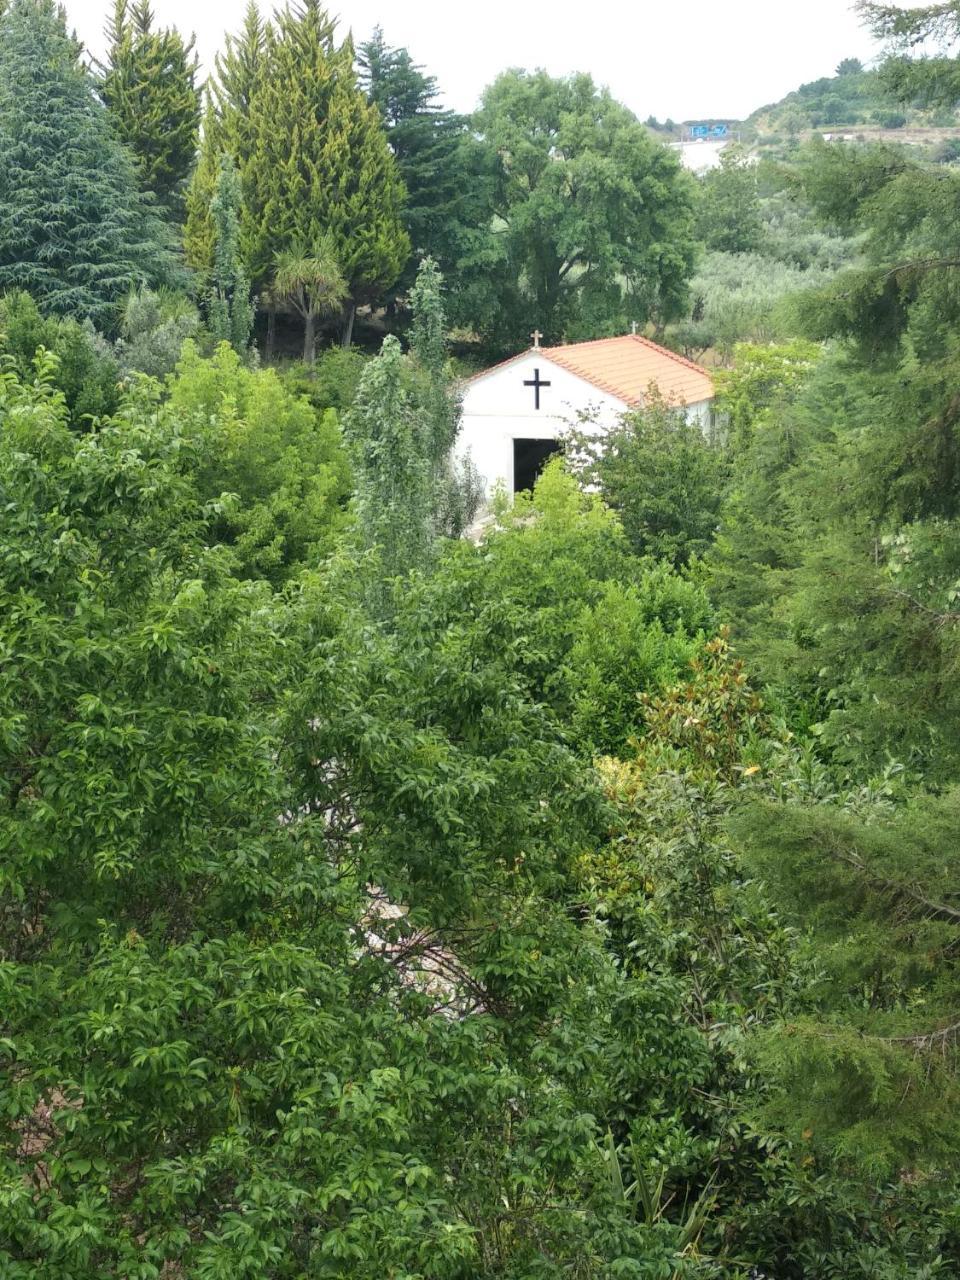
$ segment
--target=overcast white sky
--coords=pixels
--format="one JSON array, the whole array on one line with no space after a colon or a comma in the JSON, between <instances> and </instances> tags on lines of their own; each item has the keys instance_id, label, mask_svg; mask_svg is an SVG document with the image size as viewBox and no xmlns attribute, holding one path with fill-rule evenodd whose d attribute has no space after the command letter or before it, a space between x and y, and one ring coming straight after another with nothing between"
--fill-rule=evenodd
<instances>
[{"instance_id":1,"label":"overcast white sky","mask_svg":"<svg viewBox=\"0 0 960 1280\"><path fill-rule=\"evenodd\" d=\"M331 0L328 7L360 41L380 22L389 44L406 46L416 60L437 77L447 104L465 112L473 108L484 86L506 67L545 68L553 74L587 70L642 118L743 117L805 82L831 73L842 57L857 56L867 62L879 52L847 0L558 0L538 5L530 0L495 0L463 4L432 0ZM208 67L225 31L238 28L246 0L152 0L159 23L195 32L200 56ZM94 53L102 51L102 27L108 0L65 0L71 25ZM920 0L901 0L905 7L914 7Z\"/></svg>"}]
</instances>

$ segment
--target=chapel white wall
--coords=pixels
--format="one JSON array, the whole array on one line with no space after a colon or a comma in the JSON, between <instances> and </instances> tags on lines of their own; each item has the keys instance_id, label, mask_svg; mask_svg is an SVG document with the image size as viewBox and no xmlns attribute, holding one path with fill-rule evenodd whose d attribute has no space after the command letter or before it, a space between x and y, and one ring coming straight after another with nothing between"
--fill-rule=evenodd
<instances>
[{"instance_id":1,"label":"chapel white wall","mask_svg":"<svg viewBox=\"0 0 960 1280\"><path fill-rule=\"evenodd\" d=\"M468 385L464 394L462 423L455 451L461 457L468 453L487 485L487 494L491 496L498 481L503 483L509 494L513 491L513 440L518 439L560 439L576 421L578 413L589 411L599 430L611 427L628 407L625 402L602 391L532 350L521 359L491 371ZM534 388L523 386L524 382L532 377L538 367L541 380L549 380L552 386L541 389L541 410L535 411Z\"/></svg>"}]
</instances>

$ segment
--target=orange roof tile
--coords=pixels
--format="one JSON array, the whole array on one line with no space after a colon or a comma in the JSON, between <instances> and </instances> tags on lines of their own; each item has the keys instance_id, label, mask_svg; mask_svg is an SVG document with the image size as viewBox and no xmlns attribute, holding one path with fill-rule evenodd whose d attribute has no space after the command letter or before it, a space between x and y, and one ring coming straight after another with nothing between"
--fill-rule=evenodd
<instances>
[{"instance_id":1,"label":"orange roof tile","mask_svg":"<svg viewBox=\"0 0 960 1280\"><path fill-rule=\"evenodd\" d=\"M540 349L543 356L608 393L630 404L639 404L648 393L651 383L656 385L661 395L671 403L691 405L714 397L713 379L705 369L639 335L631 335Z\"/></svg>"}]
</instances>

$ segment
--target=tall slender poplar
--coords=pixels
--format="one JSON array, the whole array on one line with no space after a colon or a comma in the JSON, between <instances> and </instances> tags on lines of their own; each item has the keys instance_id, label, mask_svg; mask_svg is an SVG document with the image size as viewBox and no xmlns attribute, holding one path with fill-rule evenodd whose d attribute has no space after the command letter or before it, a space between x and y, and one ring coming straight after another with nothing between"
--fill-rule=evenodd
<instances>
[{"instance_id":1,"label":"tall slender poplar","mask_svg":"<svg viewBox=\"0 0 960 1280\"><path fill-rule=\"evenodd\" d=\"M221 157L220 173L212 208L216 234L215 257L208 308L209 327L217 340L229 342L241 355L248 350L255 312L250 299L250 287L240 254L239 233L239 218L241 203L239 178L232 159L225 153Z\"/></svg>"}]
</instances>

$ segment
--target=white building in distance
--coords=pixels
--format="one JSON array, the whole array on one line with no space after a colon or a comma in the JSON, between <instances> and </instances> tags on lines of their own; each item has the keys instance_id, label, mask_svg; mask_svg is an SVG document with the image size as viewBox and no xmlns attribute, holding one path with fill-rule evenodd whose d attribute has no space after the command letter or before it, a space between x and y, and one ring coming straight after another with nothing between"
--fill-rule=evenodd
<instances>
[{"instance_id":1,"label":"white building in distance","mask_svg":"<svg viewBox=\"0 0 960 1280\"><path fill-rule=\"evenodd\" d=\"M512 494L531 487L548 457L559 450L564 434L586 416L598 432L615 425L623 413L640 406L654 389L667 403L685 408L689 419L708 425L715 386L709 373L698 365L636 334L620 337L545 348L538 346L539 335L534 335L535 346L525 352L474 376L464 385L462 422L455 449L458 456L470 455L491 494L499 482Z\"/></svg>"}]
</instances>

